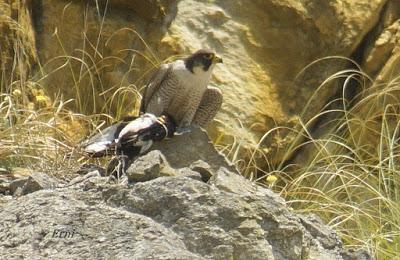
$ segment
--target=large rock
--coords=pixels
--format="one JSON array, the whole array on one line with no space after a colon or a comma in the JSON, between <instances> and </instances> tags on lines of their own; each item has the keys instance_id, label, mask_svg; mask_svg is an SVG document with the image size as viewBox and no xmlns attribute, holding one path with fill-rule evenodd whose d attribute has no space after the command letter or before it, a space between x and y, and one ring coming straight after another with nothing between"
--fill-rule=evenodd
<instances>
[{"instance_id":1,"label":"large rock","mask_svg":"<svg viewBox=\"0 0 400 260\"><path fill-rule=\"evenodd\" d=\"M142 259L286 259L352 259L343 249L342 245L335 233L314 217L306 217L294 214L287 209L283 200L269 190L260 187L223 167L207 183L180 175L178 170L175 177L161 177L148 181L126 185L109 183L108 178L92 175L80 182L53 190L41 190L16 199L9 200L0 213L0 250L4 258L20 257L25 258L78 258L93 259L114 257L119 258Z\"/></svg>"},{"instance_id":2,"label":"large rock","mask_svg":"<svg viewBox=\"0 0 400 260\"><path fill-rule=\"evenodd\" d=\"M126 173L127 177L130 182L141 182L146 181L160 177L165 176L172 176L176 175L176 171L171 168L163 155L158 151L152 151L147 154L136 160L127 168Z\"/></svg>"},{"instance_id":3,"label":"large rock","mask_svg":"<svg viewBox=\"0 0 400 260\"><path fill-rule=\"evenodd\" d=\"M50 189L55 188L59 183L60 185L60 181L55 178L43 173L37 172L32 172L28 178L18 179L10 183L10 194L17 195L25 195L39 190L46 189Z\"/></svg>"},{"instance_id":4,"label":"large rock","mask_svg":"<svg viewBox=\"0 0 400 260\"><path fill-rule=\"evenodd\" d=\"M226 159L227 158L217 151L208 136L207 132L201 129L195 129L189 133L181 135L176 135L170 139L163 140L163 142L156 143L152 146L151 150L160 150L166 157L166 158L173 168L181 168L189 166L196 167L196 161L200 161L207 162L211 171L216 172L220 167L224 167L234 172L237 172L236 167Z\"/></svg>"},{"instance_id":5,"label":"large rock","mask_svg":"<svg viewBox=\"0 0 400 260\"><path fill-rule=\"evenodd\" d=\"M189 0L179 2L177 6L177 14L162 41L163 44L169 44L174 51L190 51L202 47L210 47L222 55L225 64L216 68L213 82L223 90L224 100L222 111L217 117L224 126L222 133L226 136L235 136L235 141L243 148L254 147L262 135L276 126L293 126L297 121L297 116L301 114L310 98L315 95L302 119L304 123L318 113L341 85L329 85L315 93L320 83L330 75L346 66L343 61L335 60L320 62L308 69L295 81L296 76L308 63L329 55L341 55L349 57L354 53L366 34L375 26L386 0L338 1L296 1L290 0L226 1L222 0L208 1ZM287 130L282 129L270 133L261 146L273 162L280 162L283 156L276 151L291 140L291 136L287 136ZM215 131L211 131L216 138Z\"/></svg>"},{"instance_id":6,"label":"large rock","mask_svg":"<svg viewBox=\"0 0 400 260\"><path fill-rule=\"evenodd\" d=\"M350 56L355 52L366 34L377 24L381 11L387 0L299 1L292 0L222 1L200 1L196 0L178 1L171 0L159 1L112 1L105 7L106 1L98 1L98 5L86 1L44 0L33 7L38 50L47 76L42 80L52 92L61 91L65 98L75 98L78 107L89 112L102 110L109 112L124 98L129 111L137 111L139 94L143 79L158 62L174 54L189 53L199 48L210 47L223 56L225 64L216 68L212 84L219 86L224 92L223 109L209 129L212 137L226 143L233 143L232 135L240 145L239 154L244 157L246 148L254 148L263 134L276 126L294 126L308 101L315 93L320 83L334 72L347 66L343 61L335 60L324 61L310 67L295 81L296 75L310 62L328 55L339 55ZM294 138L282 127L265 138L261 146L271 162L280 162L283 155L277 151ZM303 115L302 121L306 121L319 112L340 86L333 84L319 90ZM112 103L106 100L113 96ZM120 92L114 92L121 86ZM113 111L117 114L122 111Z\"/></svg>"},{"instance_id":7,"label":"large rock","mask_svg":"<svg viewBox=\"0 0 400 260\"><path fill-rule=\"evenodd\" d=\"M9 195L16 195L17 190L19 194L27 194L38 190L40 189L53 188L60 182L54 178L43 173L33 171L27 168L18 167L14 167L10 169L4 168L0 168L0 194Z\"/></svg>"}]
</instances>

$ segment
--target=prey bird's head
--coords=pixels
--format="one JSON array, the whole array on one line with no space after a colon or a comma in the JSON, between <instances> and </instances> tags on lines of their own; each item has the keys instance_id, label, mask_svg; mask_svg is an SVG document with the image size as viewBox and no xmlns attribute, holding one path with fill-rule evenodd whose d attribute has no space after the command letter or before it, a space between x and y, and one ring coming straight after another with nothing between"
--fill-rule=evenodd
<instances>
[{"instance_id":1,"label":"prey bird's head","mask_svg":"<svg viewBox=\"0 0 400 260\"><path fill-rule=\"evenodd\" d=\"M222 63L222 58L218 57L213 51L201 49L184 59L185 64L186 68L192 72L192 73L196 73L196 71L204 72L208 72L208 71L213 69L214 65L218 63Z\"/></svg>"}]
</instances>

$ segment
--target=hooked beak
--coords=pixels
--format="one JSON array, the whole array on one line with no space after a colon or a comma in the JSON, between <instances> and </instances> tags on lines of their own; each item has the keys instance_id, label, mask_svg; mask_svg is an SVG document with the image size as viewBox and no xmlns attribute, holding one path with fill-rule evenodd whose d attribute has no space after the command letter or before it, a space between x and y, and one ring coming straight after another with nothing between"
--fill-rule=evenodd
<instances>
[{"instance_id":1,"label":"hooked beak","mask_svg":"<svg viewBox=\"0 0 400 260\"><path fill-rule=\"evenodd\" d=\"M216 55L215 55L212 60L214 64L215 63L223 63L223 62L222 58Z\"/></svg>"}]
</instances>

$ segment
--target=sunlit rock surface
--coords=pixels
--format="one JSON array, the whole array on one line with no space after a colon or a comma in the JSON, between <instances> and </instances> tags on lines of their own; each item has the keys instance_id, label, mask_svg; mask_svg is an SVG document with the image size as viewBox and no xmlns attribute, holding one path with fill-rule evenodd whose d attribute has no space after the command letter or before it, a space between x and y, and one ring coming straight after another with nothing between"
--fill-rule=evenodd
<instances>
[{"instance_id":1,"label":"sunlit rock surface","mask_svg":"<svg viewBox=\"0 0 400 260\"><path fill-rule=\"evenodd\" d=\"M24 33L22 41L27 59L32 61L36 50L42 66L36 68L36 80L55 96L59 93L65 99L74 98L74 106L88 113L103 111L117 115L130 112L137 112L142 87L151 70L166 58L175 55L187 54L199 48L211 48L223 56L224 64L216 68L212 83L223 90L224 102L222 110L208 129L214 140L219 136L221 142L232 142L234 135L242 148L254 147L264 133L276 126L291 127L298 123L299 115L304 123L320 111L340 88L339 81L316 91L321 82L333 73L348 66L343 60L332 59L319 62L298 75L305 66L317 59L332 55L339 55L356 58L373 77L377 72L384 81L396 65L396 46L398 10L396 1L374 0L310 1L278 0L238 1L194 1L155 0L139 1L99 1L95 2L56 0L28 1L2 1L1 7L2 13L20 22ZM261 146L272 162L280 162L282 158L279 148L290 142L293 137L287 129L271 132ZM3 33L9 31L6 18L0 22ZM122 102L126 105L124 111L115 111ZM11 48L12 44L6 43L6 47Z\"/></svg>"}]
</instances>

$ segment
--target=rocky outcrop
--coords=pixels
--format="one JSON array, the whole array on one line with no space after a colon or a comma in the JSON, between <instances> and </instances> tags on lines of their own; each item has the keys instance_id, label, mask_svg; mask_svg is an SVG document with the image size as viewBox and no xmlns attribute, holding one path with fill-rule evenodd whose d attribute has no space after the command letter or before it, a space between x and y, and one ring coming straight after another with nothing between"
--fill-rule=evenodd
<instances>
[{"instance_id":1,"label":"rocky outcrop","mask_svg":"<svg viewBox=\"0 0 400 260\"><path fill-rule=\"evenodd\" d=\"M184 149L194 155L218 157L219 162L187 161L187 157L183 157L179 168L175 168L178 163L169 163L169 154L154 150L135 161L128 169L128 182L119 182L107 177L102 177L97 170L71 180L69 184L60 183L56 186L42 186L41 190L31 190L30 194L16 198L0 199L6 202L0 213L0 249L3 258L74 258L97 259L101 258L162 259L370 259L367 254L346 252L336 234L316 217L299 215L288 210L283 199L269 190L259 186L245 179L212 148L204 149L210 143L205 133L197 132L187 136L184 140L197 139L197 144L204 143L201 147L187 145ZM183 138L167 143L164 150L181 148ZM212 177L204 178L204 172L209 172Z\"/></svg>"},{"instance_id":2,"label":"rocky outcrop","mask_svg":"<svg viewBox=\"0 0 400 260\"><path fill-rule=\"evenodd\" d=\"M66 257L91 259L114 256L118 258L128 257L138 259L158 258L201 259L297 259L310 257L312 259L347 259L336 235L319 221L309 217L297 216L285 209L283 200L267 190L257 187L225 169L220 169L209 183L182 176L160 178L127 186L119 185L110 185L105 177L93 177L71 187L40 191L9 202L0 214L2 221L0 225L0 246L3 257Z\"/></svg>"}]
</instances>

